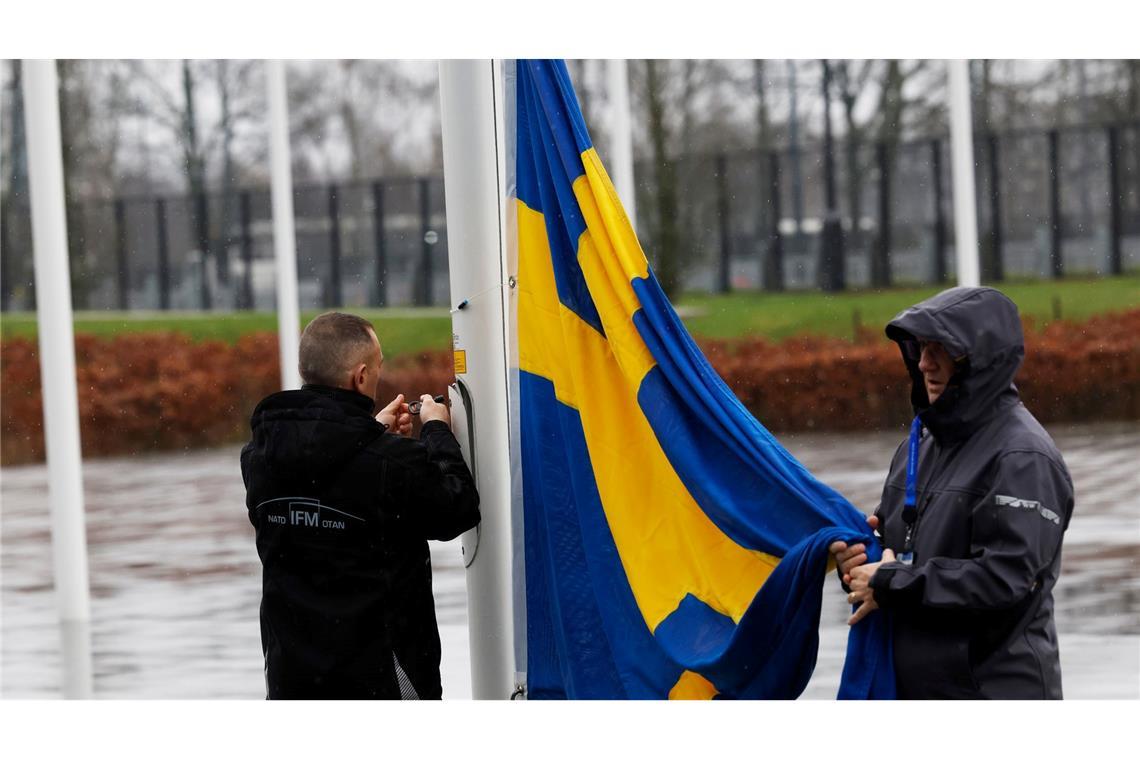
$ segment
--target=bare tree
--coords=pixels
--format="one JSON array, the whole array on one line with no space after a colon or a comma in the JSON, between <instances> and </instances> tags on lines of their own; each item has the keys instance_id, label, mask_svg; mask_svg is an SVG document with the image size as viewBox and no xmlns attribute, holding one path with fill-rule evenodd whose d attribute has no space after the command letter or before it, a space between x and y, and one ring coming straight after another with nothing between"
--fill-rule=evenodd
<instances>
[{"instance_id":1,"label":"bare tree","mask_svg":"<svg viewBox=\"0 0 1140 760\"><path fill-rule=\"evenodd\" d=\"M196 101L198 84L191 62L184 59L181 63L181 74L183 105L180 115L183 156L189 192L193 202L196 237L201 258L200 281L200 290L203 308L209 308L212 303L208 272L208 261L211 254L210 231L206 190L206 157L202 141L199 136ZM225 283L227 267L221 265L225 263L224 255L217 268L222 279Z\"/></svg>"},{"instance_id":2,"label":"bare tree","mask_svg":"<svg viewBox=\"0 0 1140 760\"><path fill-rule=\"evenodd\" d=\"M353 180L359 180L363 175L363 167L364 149L356 105L360 100L358 81L360 74L360 60L340 60L339 65L339 72L342 84L339 94L339 102L336 110L345 136L349 153L349 174Z\"/></svg>"},{"instance_id":3,"label":"bare tree","mask_svg":"<svg viewBox=\"0 0 1140 760\"><path fill-rule=\"evenodd\" d=\"M756 113L757 136L756 143L757 149L762 152L770 150L773 144L772 128L769 103L770 97L768 91L769 87L766 76L766 62L762 59L753 61L753 72L754 84L757 102Z\"/></svg>"},{"instance_id":4,"label":"bare tree","mask_svg":"<svg viewBox=\"0 0 1140 760\"><path fill-rule=\"evenodd\" d=\"M434 76L423 76L424 67L392 62L363 60L346 62L308 62L290 67L289 86L291 129L302 177L325 180L339 176L359 178L411 172L435 165L435 149L425 144L422 156L413 156L406 149L412 137L433 132L438 121L437 82Z\"/></svg>"},{"instance_id":5,"label":"bare tree","mask_svg":"<svg viewBox=\"0 0 1140 760\"><path fill-rule=\"evenodd\" d=\"M216 139L207 141L207 149L213 143L218 144L220 153L222 197L220 228L223 239L218 250L219 269L224 271L223 281L228 280L229 258L229 247L234 237L232 230L237 187L243 172L238 156L239 133L245 124L258 122L264 112L261 87L255 87L252 80L255 64L251 61L235 61L221 59L213 62L214 83L219 99L220 113L214 134Z\"/></svg>"},{"instance_id":6,"label":"bare tree","mask_svg":"<svg viewBox=\"0 0 1140 760\"><path fill-rule=\"evenodd\" d=\"M200 298L203 305L213 304L207 273L209 259L215 259L218 278L222 284L229 284L230 274L228 242L230 238L236 189L242 177L265 156L265 148L261 127L265 120L263 96L254 75L260 70L256 62L220 60L202 61L182 60L177 63L133 60L127 64L132 90L125 111L134 118L157 126L167 137L171 157L178 156L171 166L176 167L190 199L195 240L202 257ZM211 167L215 168L222 191L221 216L211 224L209 198ZM219 240L214 240L213 230L220 230Z\"/></svg>"},{"instance_id":7,"label":"bare tree","mask_svg":"<svg viewBox=\"0 0 1140 760\"><path fill-rule=\"evenodd\" d=\"M66 201L68 205L67 224L73 298L76 308L89 308L92 289L98 284L91 275L109 252L108 235L102 232L103 218L94 216L106 209L89 207L88 199L113 195L117 190L116 166L121 149L121 129L118 121L121 83L117 78L121 73L114 62L73 60L62 59L57 62L58 94L61 119L61 141ZM11 115L10 127L4 123L6 155L11 157L5 165L5 202L18 198L26 204L27 171L20 61L13 61L10 94L11 107L4 112ZM26 207L21 206L18 219L6 211L4 247L31 245ZM17 264L19 275L8 266L8 274L19 276L24 282L23 264Z\"/></svg>"},{"instance_id":8,"label":"bare tree","mask_svg":"<svg viewBox=\"0 0 1140 760\"><path fill-rule=\"evenodd\" d=\"M865 125L857 118L857 107L862 97L866 92L873 72L874 60L855 61L841 60L835 63L836 83L843 112L845 131L845 164L847 203L851 219L850 241L854 248L862 248L862 229L859 222L862 211L862 184L865 168L860 151L864 140Z\"/></svg>"},{"instance_id":9,"label":"bare tree","mask_svg":"<svg viewBox=\"0 0 1140 760\"><path fill-rule=\"evenodd\" d=\"M753 61L753 76L756 99L756 148L759 160L758 166L765 166L765 156L773 146L771 121L769 107L768 85L766 80L765 61L761 59ZM756 228L758 240L772 223L778 224L778 219L772 220L768 219L767 206L761 203L757 208ZM758 185L763 186L764 171L760 171L757 175Z\"/></svg>"},{"instance_id":10,"label":"bare tree","mask_svg":"<svg viewBox=\"0 0 1140 760\"><path fill-rule=\"evenodd\" d=\"M22 62L18 59L10 61L11 73L5 110L9 116L9 124L6 130L7 138L4 153L0 161L7 169L3 177L4 184L3 190L6 201L10 203L15 196L26 202L27 192L27 153L24 135L24 123L22 81Z\"/></svg>"},{"instance_id":11,"label":"bare tree","mask_svg":"<svg viewBox=\"0 0 1140 760\"><path fill-rule=\"evenodd\" d=\"M27 234L20 235L12 228L18 224L22 229L27 227L24 218L25 214L12 211L15 204L22 208L28 204L27 151L24 136L24 123L22 81L22 62L18 59L10 61L11 73L5 105L0 111L9 114L10 122L6 128L7 140L1 148L0 165L7 168L2 179L3 183L0 201L0 237L0 263L4 267L0 274L0 310L6 311L12 307L12 295L24 295L23 288L14 284L28 282L26 263L30 257L26 255L13 256L13 242L18 238L27 239ZM24 303L25 309L31 306L30 296ZM0 133L5 128L0 124Z\"/></svg>"},{"instance_id":12,"label":"bare tree","mask_svg":"<svg viewBox=\"0 0 1140 760\"><path fill-rule=\"evenodd\" d=\"M608 144L607 130L599 129L604 120L597 101L604 100L609 103L609 92L595 93L595 78L598 74L598 66L607 64L595 60L571 59L567 60L568 68L583 117L596 145L600 142Z\"/></svg>"},{"instance_id":13,"label":"bare tree","mask_svg":"<svg viewBox=\"0 0 1140 760\"><path fill-rule=\"evenodd\" d=\"M665 83L661 72L662 62L645 60L645 100L647 111L647 124L656 179L656 188L653 218L655 266L656 275L666 295L672 298L681 292L681 239L678 228L679 211L676 167L669 148L671 134L666 119L666 104Z\"/></svg>"},{"instance_id":14,"label":"bare tree","mask_svg":"<svg viewBox=\"0 0 1140 760\"><path fill-rule=\"evenodd\" d=\"M1127 80L1127 90L1128 94L1127 101L1127 117L1130 118L1140 119L1140 60L1135 59L1131 59L1126 61L1122 62L1122 66L1126 72Z\"/></svg>"},{"instance_id":15,"label":"bare tree","mask_svg":"<svg viewBox=\"0 0 1140 760\"><path fill-rule=\"evenodd\" d=\"M988 59L977 59L971 62L974 82L972 88L975 131L983 133L988 132L991 127L991 116L990 109L992 101L992 82L991 71L992 61Z\"/></svg>"},{"instance_id":16,"label":"bare tree","mask_svg":"<svg viewBox=\"0 0 1140 760\"><path fill-rule=\"evenodd\" d=\"M88 81L83 61L60 59L57 63L60 108L61 144L63 163L65 194L69 207L67 215L67 227L72 296L76 308L83 309L89 307L89 294L93 279L88 275L93 264L88 245L85 220L76 202L85 196L83 158L91 155L87 138L95 132L89 95Z\"/></svg>"}]
</instances>

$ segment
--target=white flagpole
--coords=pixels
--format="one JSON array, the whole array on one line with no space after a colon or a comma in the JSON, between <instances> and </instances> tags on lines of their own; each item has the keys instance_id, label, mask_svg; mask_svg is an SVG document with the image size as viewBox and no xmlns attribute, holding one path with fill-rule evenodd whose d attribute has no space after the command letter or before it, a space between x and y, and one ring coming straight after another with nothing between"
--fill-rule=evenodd
<instances>
[{"instance_id":1,"label":"white flagpole","mask_svg":"<svg viewBox=\"0 0 1140 760\"><path fill-rule=\"evenodd\" d=\"M607 63L607 87L610 106L610 117L612 164L614 168L614 183L623 207L636 232L636 201L632 141L631 109L629 93L627 63L625 59L610 59Z\"/></svg>"},{"instance_id":2,"label":"white flagpole","mask_svg":"<svg viewBox=\"0 0 1140 760\"><path fill-rule=\"evenodd\" d=\"M284 62L279 60L266 61L266 72L270 117L270 145L272 209L276 263L276 283L281 382L283 390L296 389L301 387L298 365L299 361L299 313L296 256L286 82Z\"/></svg>"},{"instance_id":3,"label":"white flagpole","mask_svg":"<svg viewBox=\"0 0 1140 760\"><path fill-rule=\"evenodd\" d=\"M61 624L63 697L68 698L90 698L93 694L88 567L74 347L56 60L25 61L23 82L33 236L35 279L45 437L49 482L55 588Z\"/></svg>"},{"instance_id":4,"label":"white flagpole","mask_svg":"<svg viewBox=\"0 0 1140 760\"><path fill-rule=\"evenodd\" d=\"M453 332L457 379L470 393L475 452L469 450L466 434L460 436L468 462L472 464L480 495L481 526L463 536L466 561L473 697L477 699L510 699L515 692L514 641L510 459L507 316L513 292L507 262L505 187L506 165L503 79L499 62L481 61L440 61L439 68L442 132ZM456 416L463 413L462 404L452 407Z\"/></svg>"},{"instance_id":5,"label":"white flagpole","mask_svg":"<svg viewBox=\"0 0 1140 760\"><path fill-rule=\"evenodd\" d=\"M968 62L964 60L950 60L948 64L950 120L955 228L955 242L958 282L959 286L976 286L980 284L980 276L976 208L976 192Z\"/></svg>"}]
</instances>

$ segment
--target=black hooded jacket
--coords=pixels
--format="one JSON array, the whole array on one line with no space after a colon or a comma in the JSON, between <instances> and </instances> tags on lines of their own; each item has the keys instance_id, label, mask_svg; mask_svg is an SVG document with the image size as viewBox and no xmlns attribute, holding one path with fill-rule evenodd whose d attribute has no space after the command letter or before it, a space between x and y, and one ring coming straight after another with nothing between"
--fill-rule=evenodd
<instances>
[{"instance_id":1,"label":"black hooded jacket","mask_svg":"<svg viewBox=\"0 0 1140 760\"><path fill-rule=\"evenodd\" d=\"M1073 511L1074 493L1070 475L1050 436L1024 406L1012 381L1025 353L1021 325L1015 305L1004 294L989 288L952 288L901 312L886 326L887 337L899 342L912 382L912 404L924 426L917 475L917 520L913 529L913 564L881 564L871 583L877 604L892 615L895 671L900 698L982 698L1019 699L1062 698L1058 644L1054 623L1052 590L1059 574L1062 539ZM878 511L884 545L901 554L906 529L903 514L908 448L905 440L894 456ZM916 340L939 341L955 360L955 373L934 404L930 405L912 342Z\"/></svg>"},{"instance_id":2,"label":"black hooded jacket","mask_svg":"<svg viewBox=\"0 0 1140 760\"><path fill-rule=\"evenodd\" d=\"M250 520L255 528L257 549L263 565L261 624L268 698L440 698L440 642L435 615L427 539L450 540L479 523L478 497L471 473L447 424L436 421L424 423L419 441L391 434L373 416L374 401L354 391L307 385L300 390L275 393L262 401L251 416L252 439L240 452Z\"/></svg>"}]
</instances>

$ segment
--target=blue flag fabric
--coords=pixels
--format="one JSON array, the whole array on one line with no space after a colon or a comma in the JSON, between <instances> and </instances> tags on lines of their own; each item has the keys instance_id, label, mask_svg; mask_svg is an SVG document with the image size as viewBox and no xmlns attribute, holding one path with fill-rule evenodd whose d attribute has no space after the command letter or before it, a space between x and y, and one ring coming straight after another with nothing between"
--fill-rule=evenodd
<instances>
[{"instance_id":1,"label":"blue flag fabric","mask_svg":"<svg viewBox=\"0 0 1140 760\"><path fill-rule=\"evenodd\" d=\"M517 62L517 189L520 397L528 652L527 674L529 698L795 698L803 691L815 666L823 581L829 571L827 547L833 540L864 541L874 562L879 552L860 512L835 491L814 478L742 405L703 356L668 302L649 265L588 134L565 65L558 60ZM890 698L895 695L889 633L884 613L876 611L852 629L839 697Z\"/></svg>"}]
</instances>

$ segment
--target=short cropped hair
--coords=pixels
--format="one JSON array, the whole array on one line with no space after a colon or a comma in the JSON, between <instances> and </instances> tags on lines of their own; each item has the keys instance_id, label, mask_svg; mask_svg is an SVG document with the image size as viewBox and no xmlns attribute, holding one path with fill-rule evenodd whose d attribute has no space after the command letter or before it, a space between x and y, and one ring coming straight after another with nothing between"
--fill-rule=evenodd
<instances>
[{"instance_id":1,"label":"short cropped hair","mask_svg":"<svg viewBox=\"0 0 1140 760\"><path fill-rule=\"evenodd\" d=\"M299 348L299 372L304 383L337 387L345 381L346 375L362 362L375 344L373 339L374 327L369 321L358 316L339 312L327 312L313 319L302 333Z\"/></svg>"}]
</instances>

